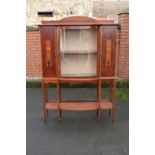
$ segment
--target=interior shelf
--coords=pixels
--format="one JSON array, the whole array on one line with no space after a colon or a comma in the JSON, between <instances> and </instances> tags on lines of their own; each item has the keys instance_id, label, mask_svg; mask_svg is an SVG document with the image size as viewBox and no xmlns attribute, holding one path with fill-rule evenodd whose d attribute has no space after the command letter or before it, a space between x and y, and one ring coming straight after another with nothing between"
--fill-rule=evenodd
<instances>
[{"instance_id":1,"label":"interior shelf","mask_svg":"<svg viewBox=\"0 0 155 155\"><path fill-rule=\"evenodd\" d=\"M61 54L90 54L97 53L97 51L95 50L67 50L65 51L60 51Z\"/></svg>"},{"instance_id":2,"label":"interior shelf","mask_svg":"<svg viewBox=\"0 0 155 155\"><path fill-rule=\"evenodd\" d=\"M112 102L107 100L103 101L101 101L101 109L112 109Z\"/></svg>"}]
</instances>

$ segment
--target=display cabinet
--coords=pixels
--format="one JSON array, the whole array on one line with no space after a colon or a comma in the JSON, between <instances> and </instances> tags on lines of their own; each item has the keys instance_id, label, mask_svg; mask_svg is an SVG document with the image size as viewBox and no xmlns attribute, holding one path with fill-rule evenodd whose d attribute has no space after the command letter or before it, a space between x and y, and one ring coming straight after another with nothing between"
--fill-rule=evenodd
<instances>
[{"instance_id":1,"label":"display cabinet","mask_svg":"<svg viewBox=\"0 0 155 155\"><path fill-rule=\"evenodd\" d=\"M55 21L43 21L40 25L41 44L42 78L43 102L44 119L46 123L47 122L49 110L57 110L57 114L58 120L60 120L62 111L65 110L79 111L84 110L96 110L97 120L100 116L101 109L107 109L112 118L113 122L115 118L115 102L116 80L116 32L119 26L118 24L114 24L113 21L107 20L96 20L98 19L82 16L75 16L73 17L68 17L61 20ZM77 101L70 100L64 101L61 98L61 83L97 83L97 99L94 101L83 101L85 100ZM101 95L102 81L108 81L110 84L110 98L107 100L102 100ZM56 101L51 102L48 98L48 83L56 83L57 97Z\"/></svg>"}]
</instances>

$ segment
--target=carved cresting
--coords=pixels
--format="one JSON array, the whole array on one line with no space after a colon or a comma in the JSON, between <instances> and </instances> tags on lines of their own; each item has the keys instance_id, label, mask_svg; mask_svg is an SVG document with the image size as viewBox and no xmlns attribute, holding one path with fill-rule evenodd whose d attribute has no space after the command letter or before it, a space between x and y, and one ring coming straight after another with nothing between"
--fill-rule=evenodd
<instances>
[{"instance_id":1,"label":"carved cresting","mask_svg":"<svg viewBox=\"0 0 155 155\"><path fill-rule=\"evenodd\" d=\"M46 66L48 67L52 67L52 60L51 47L51 41L50 40L46 40L45 43L46 48L45 46L46 50Z\"/></svg>"},{"instance_id":2,"label":"carved cresting","mask_svg":"<svg viewBox=\"0 0 155 155\"><path fill-rule=\"evenodd\" d=\"M106 42L106 53L105 66L110 66L111 64L111 60L112 46L112 41L109 39L107 39Z\"/></svg>"}]
</instances>

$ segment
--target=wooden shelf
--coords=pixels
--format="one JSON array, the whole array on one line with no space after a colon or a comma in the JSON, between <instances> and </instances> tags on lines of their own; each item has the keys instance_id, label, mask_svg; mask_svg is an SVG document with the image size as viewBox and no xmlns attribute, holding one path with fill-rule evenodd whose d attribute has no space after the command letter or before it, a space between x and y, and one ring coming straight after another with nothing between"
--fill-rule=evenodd
<instances>
[{"instance_id":1,"label":"wooden shelf","mask_svg":"<svg viewBox=\"0 0 155 155\"><path fill-rule=\"evenodd\" d=\"M101 109L112 109L112 102L108 101L101 101Z\"/></svg>"},{"instance_id":2,"label":"wooden shelf","mask_svg":"<svg viewBox=\"0 0 155 155\"><path fill-rule=\"evenodd\" d=\"M98 79L105 80L110 80L117 79L117 77L116 76L113 76L109 77L101 77Z\"/></svg>"},{"instance_id":3,"label":"wooden shelf","mask_svg":"<svg viewBox=\"0 0 155 155\"><path fill-rule=\"evenodd\" d=\"M46 77L42 78L42 81L45 83L57 83L58 82L58 78L47 77L45 78Z\"/></svg>"},{"instance_id":4,"label":"wooden shelf","mask_svg":"<svg viewBox=\"0 0 155 155\"><path fill-rule=\"evenodd\" d=\"M98 109L98 102L93 101L87 102L89 101L73 101L75 102L71 101L72 102L67 101L69 102L61 102L60 105L60 109L62 110L77 111L83 111L94 110ZM100 105L101 109L112 109L112 103L109 101L101 101L101 104ZM56 110L58 109L58 105L57 102L49 102L47 103L46 104L46 109Z\"/></svg>"},{"instance_id":5,"label":"wooden shelf","mask_svg":"<svg viewBox=\"0 0 155 155\"><path fill-rule=\"evenodd\" d=\"M77 83L85 82L89 83L90 82L97 82L97 77L81 77L83 78L79 77L60 77L59 80L61 82L79 82Z\"/></svg>"},{"instance_id":6,"label":"wooden shelf","mask_svg":"<svg viewBox=\"0 0 155 155\"><path fill-rule=\"evenodd\" d=\"M78 111L87 110L85 111L90 110L96 110L97 108L97 103L95 102L69 102L71 103L67 102L69 103L61 103L60 106L61 109L64 110Z\"/></svg>"},{"instance_id":7,"label":"wooden shelf","mask_svg":"<svg viewBox=\"0 0 155 155\"><path fill-rule=\"evenodd\" d=\"M58 105L56 101L52 101L54 102L50 102L46 103L46 109L49 109L54 110L58 109Z\"/></svg>"},{"instance_id":8,"label":"wooden shelf","mask_svg":"<svg viewBox=\"0 0 155 155\"><path fill-rule=\"evenodd\" d=\"M116 77L103 77L97 78L96 76L88 77L79 77L74 75L73 77L69 76L64 76L63 78L63 76L59 78L50 78L52 77L48 78L49 77L45 78L44 76L43 80L42 78L43 82L48 83L57 83L58 81L63 82L80 82L78 83L85 82L89 82L87 83L92 82L97 82L97 80L113 80L118 78Z\"/></svg>"},{"instance_id":9,"label":"wooden shelf","mask_svg":"<svg viewBox=\"0 0 155 155\"><path fill-rule=\"evenodd\" d=\"M97 50L63 50L65 51L60 51L61 53L61 55L66 54L92 54L96 53L97 55Z\"/></svg>"}]
</instances>

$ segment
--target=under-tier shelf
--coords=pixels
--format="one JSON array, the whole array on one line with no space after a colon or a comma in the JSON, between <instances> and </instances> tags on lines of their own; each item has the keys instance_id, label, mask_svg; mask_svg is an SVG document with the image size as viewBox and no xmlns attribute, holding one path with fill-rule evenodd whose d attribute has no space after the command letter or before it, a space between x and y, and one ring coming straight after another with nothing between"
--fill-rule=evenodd
<instances>
[{"instance_id":1,"label":"under-tier shelf","mask_svg":"<svg viewBox=\"0 0 155 155\"><path fill-rule=\"evenodd\" d=\"M86 101L69 101L65 102L61 102L60 105L60 109L63 110L75 111L90 110L94 110L98 109L98 103L100 102L90 101L92 102L88 101L90 102ZM100 104L100 108L103 109L112 109L112 102L108 101L101 101ZM47 103L46 104L46 109L57 110L58 108L58 103L56 102L49 102Z\"/></svg>"},{"instance_id":2,"label":"under-tier shelf","mask_svg":"<svg viewBox=\"0 0 155 155\"><path fill-rule=\"evenodd\" d=\"M66 82L74 82L78 83L85 82L87 83L92 82L97 82L98 78L97 80L97 77L81 77L83 78L79 77L81 78L77 77L60 77L59 79L60 83L63 82L61 83Z\"/></svg>"},{"instance_id":3,"label":"under-tier shelf","mask_svg":"<svg viewBox=\"0 0 155 155\"><path fill-rule=\"evenodd\" d=\"M45 79L45 77L42 79L44 83L57 83L58 81L63 83L64 82L77 82L75 83L79 82L77 83L85 82L89 82L87 83L92 82L97 82L99 80L114 80L118 78L116 76L108 77L99 77L99 78L95 76L93 77L81 77L83 78L79 77L75 76L77 77L65 77L53 78L49 77L51 78L47 77Z\"/></svg>"}]
</instances>

